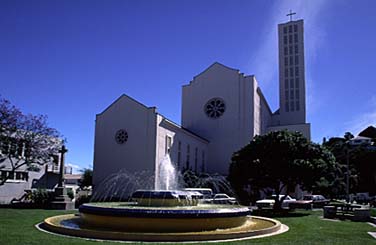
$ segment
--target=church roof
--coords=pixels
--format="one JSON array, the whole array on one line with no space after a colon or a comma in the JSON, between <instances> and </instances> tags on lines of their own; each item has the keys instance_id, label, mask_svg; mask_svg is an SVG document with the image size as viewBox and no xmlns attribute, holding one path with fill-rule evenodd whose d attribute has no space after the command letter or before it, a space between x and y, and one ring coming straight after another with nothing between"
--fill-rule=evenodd
<instances>
[{"instance_id":1,"label":"church roof","mask_svg":"<svg viewBox=\"0 0 376 245\"><path fill-rule=\"evenodd\" d=\"M164 121L168 123L174 127L179 129L187 134L195 137L200 139L201 140L206 142L207 143L211 142L208 139L204 138L201 136L185 128L169 119L159 113L157 113L161 116L162 116Z\"/></svg>"},{"instance_id":2,"label":"church roof","mask_svg":"<svg viewBox=\"0 0 376 245\"><path fill-rule=\"evenodd\" d=\"M195 81L196 78L207 72L217 66L221 68L225 69L238 73L240 73L238 69L235 69L224 65L218 62L215 62L212 64L207 68L206 69L195 76L194 75L193 80L189 82L190 83L182 86L188 86Z\"/></svg>"},{"instance_id":3,"label":"church roof","mask_svg":"<svg viewBox=\"0 0 376 245\"><path fill-rule=\"evenodd\" d=\"M238 72L240 71L237 69L231 68L222 64L218 62L215 62L203 71L197 75L193 77L195 78L201 75L206 72L212 68L216 66L219 66L233 71Z\"/></svg>"},{"instance_id":4,"label":"church roof","mask_svg":"<svg viewBox=\"0 0 376 245\"><path fill-rule=\"evenodd\" d=\"M102 114L104 113L115 104L123 98L125 97L126 98L147 109L156 109L156 107L149 107L145 105L133 98L125 94L123 94L119 97L107 107L102 112L97 114L97 116Z\"/></svg>"}]
</instances>

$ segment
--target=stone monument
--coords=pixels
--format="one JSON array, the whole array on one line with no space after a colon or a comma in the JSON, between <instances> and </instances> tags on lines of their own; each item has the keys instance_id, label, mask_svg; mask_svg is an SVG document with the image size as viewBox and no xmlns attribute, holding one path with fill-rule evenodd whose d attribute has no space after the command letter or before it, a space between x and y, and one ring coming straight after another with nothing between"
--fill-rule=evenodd
<instances>
[{"instance_id":1,"label":"stone monument","mask_svg":"<svg viewBox=\"0 0 376 245\"><path fill-rule=\"evenodd\" d=\"M61 155L60 163L59 180L58 186L55 189L54 201L51 202L51 207L52 209L56 209L69 210L74 209L74 204L70 199L67 194L67 190L64 185L64 178L65 158L65 154L68 150L64 147L66 146L64 144L59 152Z\"/></svg>"}]
</instances>

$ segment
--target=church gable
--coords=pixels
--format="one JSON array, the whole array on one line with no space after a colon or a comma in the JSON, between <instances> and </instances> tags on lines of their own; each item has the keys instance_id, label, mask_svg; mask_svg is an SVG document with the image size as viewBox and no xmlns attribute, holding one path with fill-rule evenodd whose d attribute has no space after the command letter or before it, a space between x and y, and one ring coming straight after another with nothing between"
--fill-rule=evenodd
<instances>
[{"instance_id":1,"label":"church gable","mask_svg":"<svg viewBox=\"0 0 376 245\"><path fill-rule=\"evenodd\" d=\"M151 109L155 110L155 107L148 107L134 99L127 95L123 94L117 99L109 106L103 111L101 113L97 114L97 118L99 116L104 116L108 114L119 113L119 112L126 113L126 111L130 109L133 110L139 110L143 111Z\"/></svg>"},{"instance_id":2,"label":"church gable","mask_svg":"<svg viewBox=\"0 0 376 245\"><path fill-rule=\"evenodd\" d=\"M194 78L190 83L188 86L194 84L196 84L202 82L209 82L213 79L220 77L224 77L231 78L229 77L235 78L240 75L239 74L239 70L228 67L220 63L216 62L215 62L202 72L194 77Z\"/></svg>"}]
</instances>

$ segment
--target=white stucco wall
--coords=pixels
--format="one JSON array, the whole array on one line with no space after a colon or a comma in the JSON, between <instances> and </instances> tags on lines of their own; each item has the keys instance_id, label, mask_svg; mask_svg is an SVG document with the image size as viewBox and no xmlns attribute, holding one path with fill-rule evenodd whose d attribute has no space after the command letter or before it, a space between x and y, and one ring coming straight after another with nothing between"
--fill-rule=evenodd
<instances>
[{"instance_id":1,"label":"white stucco wall","mask_svg":"<svg viewBox=\"0 0 376 245\"><path fill-rule=\"evenodd\" d=\"M147 107L125 95L123 95L111 105L103 112L96 117L95 134L93 177L94 188L109 175L117 172L122 169L131 172L135 172L144 170L155 171L156 129L156 115L154 107ZM127 131L128 135L128 139L126 143L122 144L118 144L115 140L115 134L119 129L123 129Z\"/></svg>"},{"instance_id":2,"label":"white stucco wall","mask_svg":"<svg viewBox=\"0 0 376 245\"><path fill-rule=\"evenodd\" d=\"M245 76L237 70L229 68L218 63L215 63L192 80L189 85L183 86L182 103L182 126L199 135L209 140L208 151L208 171L224 174L228 174L228 169L232 154L248 143L253 138L254 132L254 109L255 79L253 76ZM226 110L222 116L216 119L209 118L204 111L205 104L212 98L219 98L223 99L226 105Z\"/></svg>"},{"instance_id":3,"label":"white stucco wall","mask_svg":"<svg viewBox=\"0 0 376 245\"><path fill-rule=\"evenodd\" d=\"M267 133L268 131L268 124L269 126L272 122L272 112L261 90L259 86L257 89L257 93L254 95L256 96L260 99L259 100L260 105L258 106L260 111L259 110L260 116L260 125L259 123L260 130L259 128L260 132L261 135Z\"/></svg>"},{"instance_id":4,"label":"white stucco wall","mask_svg":"<svg viewBox=\"0 0 376 245\"><path fill-rule=\"evenodd\" d=\"M156 160L156 164L157 168L162 160L166 153L166 136L171 136L172 142L169 154L172 162L177 168L181 170L189 168L190 169L197 172L206 171L207 156L208 148L207 150L208 141L198 136L193 134L182 128L178 125L158 114L157 117L157 141ZM188 144L189 146L189 164L187 164ZM180 151L180 163L178 159L179 155ZM197 150L197 158L196 155L196 148ZM180 143L180 149L178 148Z\"/></svg>"}]
</instances>

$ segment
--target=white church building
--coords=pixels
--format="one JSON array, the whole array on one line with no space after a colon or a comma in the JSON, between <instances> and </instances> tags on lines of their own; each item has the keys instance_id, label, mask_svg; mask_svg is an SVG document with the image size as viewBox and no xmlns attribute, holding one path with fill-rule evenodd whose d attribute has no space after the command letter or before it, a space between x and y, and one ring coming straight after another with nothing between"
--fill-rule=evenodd
<instances>
[{"instance_id":1,"label":"white church building","mask_svg":"<svg viewBox=\"0 0 376 245\"><path fill-rule=\"evenodd\" d=\"M132 172L147 170L157 172L159 163L168 152L172 161L179 170L190 169L197 172L219 173L227 176L232 154L248 144L255 135L260 135L272 131L285 129L302 132L305 137L310 138L310 124L306 122L306 102L304 58L303 19L280 24L278 28L279 50L279 109L272 112L262 92L254 75L246 75L237 70L216 62L198 75L182 88L182 111L181 125L173 122L159 113L155 107L148 107L124 94L115 101L106 109L96 116L94 155L94 170L93 181L94 187L99 184L107 177L123 169Z\"/></svg>"}]
</instances>

